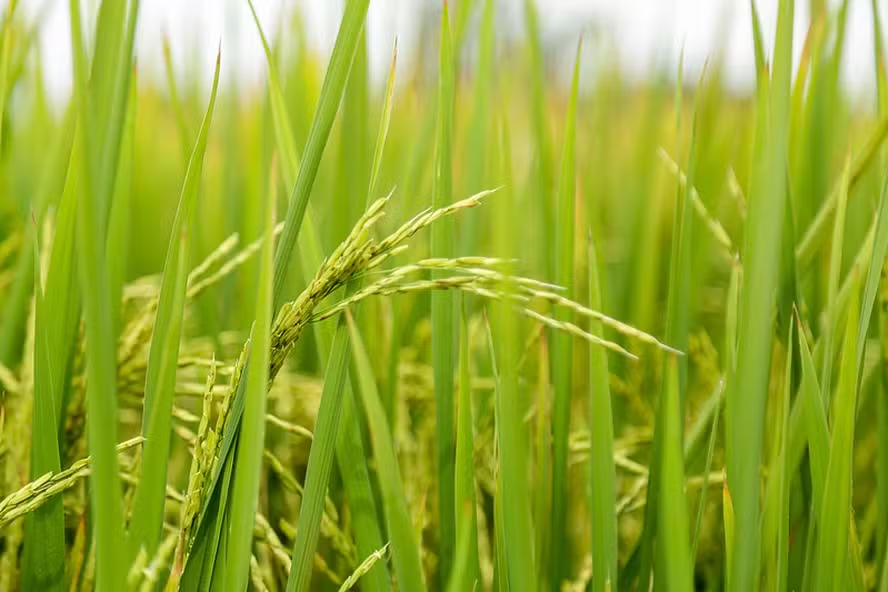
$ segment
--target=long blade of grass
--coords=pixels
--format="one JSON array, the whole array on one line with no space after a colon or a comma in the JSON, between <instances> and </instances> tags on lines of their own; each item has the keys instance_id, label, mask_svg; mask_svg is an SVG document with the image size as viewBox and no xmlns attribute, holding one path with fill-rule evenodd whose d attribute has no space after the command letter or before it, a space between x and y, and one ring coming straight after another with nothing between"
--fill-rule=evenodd
<instances>
[{"instance_id":1,"label":"long blade of grass","mask_svg":"<svg viewBox=\"0 0 888 592\"><path fill-rule=\"evenodd\" d=\"M332 469L336 437L342 410L343 391L347 375L348 359L347 352L349 345L347 327L341 318L337 327L329 357L320 406L315 424L314 437L309 454L308 466L293 552L293 562L287 584L287 592L308 591L313 569L313 561L319 533L321 517L323 513L327 487Z\"/></svg>"},{"instance_id":2,"label":"long blade of grass","mask_svg":"<svg viewBox=\"0 0 888 592\"><path fill-rule=\"evenodd\" d=\"M469 362L469 342L465 300L463 300L461 310L458 381L455 484L456 540L458 545L457 556L462 558L462 567L458 570L454 567L449 578L449 587L456 589L472 589L480 579L480 570L478 560L477 519L476 515L474 465L475 448L474 444L471 381Z\"/></svg>"},{"instance_id":3,"label":"long blade of grass","mask_svg":"<svg viewBox=\"0 0 888 592\"><path fill-rule=\"evenodd\" d=\"M473 533L469 524L473 522L472 514L464 512L458 517L457 528L457 537L456 552L454 558L453 566L447 587L447 592L456 592L467 589L474 589L479 585L478 574L471 564L477 564L477 555L471 556ZM474 576L468 575L474 572Z\"/></svg>"},{"instance_id":4,"label":"long blade of grass","mask_svg":"<svg viewBox=\"0 0 888 592\"><path fill-rule=\"evenodd\" d=\"M838 181L818 211L814 219L804 233L796 249L796 256L799 273L806 271L812 264L819 249L827 239L830 224L838 203L841 187ZM852 160L850 179L848 184L850 195L854 195L854 190L862 177L879 154L879 150L888 135L888 116L883 116L864 140L862 147Z\"/></svg>"},{"instance_id":5,"label":"long blade of grass","mask_svg":"<svg viewBox=\"0 0 888 592\"><path fill-rule=\"evenodd\" d=\"M879 386L877 392L876 414L878 448L879 452L876 463L876 496L877 502L875 535L877 559L886 557L888 537L888 451L888 420L888 375L884 371L879 374ZM879 117L884 117L888 112L888 73L886 73L883 31L878 0L872 0L871 4L874 44L874 58L878 111ZM886 302L888 295L888 277L885 273L883 257L880 257L881 263L879 283L876 288L880 303L877 314L882 360L888 359L888 333L885 329L888 320ZM870 293L871 271L869 272L864 293L863 308L861 315L861 323L868 321L867 304L871 297ZM878 565L881 576L881 589L888 587L888 576L884 561ZM881 220L886 200L886 185L883 185L882 194L879 199L879 208L878 219ZM863 344L858 342L858 359L863 360ZM877 259L873 257L870 263L870 270ZM885 157L883 149L881 161L884 167Z\"/></svg>"},{"instance_id":6,"label":"long blade of grass","mask_svg":"<svg viewBox=\"0 0 888 592\"><path fill-rule=\"evenodd\" d=\"M666 340L681 350L686 350L690 317L685 304L690 297L691 275L691 254L693 231L693 211L691 193L694 183L694 150L697 126L697 109L695 104L691 131L686 182L683 188L681 183L677 183L670 255L669 288L666 317ZM646 498L644 529L640 542L633 554L637 557L626 577L622 580L625 586L637 576L641 578L640 587L647 587L651 576L651 560L655 559L655 572L661 569L660 562L667 560L659 550L653 558L655 539L659 538L662 521L657 516L662 504L656 499L660 495L663 452L666 407L662 403L666 398L667 382L661 382L660 397L661 404L657 405L657 417L654 429L653 455ZM675 113L677 134L680 134L682 119L682 91L683 53L679 63L678 75L675 87ZM683 418L684 407L682 391L686 382L687 361L679 358L676 362L679 382L679 396L682 406L679 412ZM702 87L703 75L698 84L698 92ZM664 550L663 545L657 545L657 549Z\"/></svg>"},{"instance_id":7,"label":"long blade of grass","mask_svg":"<svg viewBox=\"0 0 888 592\"><path fill-rule=\"evenodd\" d=\"M494 0L484 0L478 43L477 69L474 82L475 90L472 116L465 149L467 156L466 186L470 193L483 189L487 178L489 178L491 138L490 111L494 80L494 69L495 23L496 4ZM463 228L460 239L462 252L467 253L477 252L480 238L479 233L480 213L474 212L463 220Z\"/></svg>"},{"instance_id":8,"label":"long blade of grass","mask_svg":"<svg viewBox=\"0 0 888 592\"><path fill-rule=\"evenodd\" d=\"M553 188L552 152L547 119L548 112L545 93L546 86L545 69L536 0L524 0L525 25L528 39L528 57L531 79L530 83L535 164L535 188L537 195L541 196L539 206L542 216L544 231L544 254L543 264L549 278L555 277L554 258L555 249L554 232L554 208L549 196Z\"/></svg>"},{"instance_id":9,"label":"long blade of grass","mask_svg":"<svg viewBox=\"0 0 888 592\"><path fill-rule=\"evenodd\" d=\"M789 464L787 450L789 415L789 404L792 386L793 332L794 324L790 323L786 343L786 360L784 365L783 386L779 414L775 416L775 423L779 423L778 435L772 445L769 465L767 489L763 520L763 558L765 565L765 580L767 588L775 590L786 590L787 581L789 502Z\"/></svg>"},{"instance_id":10,"label":"long blade of grass","mask_svg":"<svg viewBox=\"0 0 888 592\"><path fill-rule=\"evenodd\" d=\"M74 343L74 335L78 322L79 301L76 282L77 274L73 260L73 252L76 212L75 178L81 165L79 154L71 154L70 173L57 215L53 246L45 287L39 286L39 278L35 291L34 400L30 472L32 480L50 472L57 474L61 471L58 435L68 377L68 362ZM25 549L23 561L22 586L31 589L55 590L63 588L65 559L64 520L61 497L52 499L43 507L28 515L25 522Z\"/></svg>"},{"instance_id":11,"label":"long blade of grass","mask_svg":"<svg viewBox=\"0 0 888 592\"><path fill-rule=\"evenodd\" d=\"M824 404L814 362L799 319L799 335L801 370L800 396L803 404L811 465L812 479L813 508L818 508L822 507L822 492L825 481L829 450L829 435Z\"/></svg>"},{"instance_id":12,"label":"long blade of grass","mask_svg":"<svg viewBox=\"0 0 888 592\"><path fill-rule=\"evenodd\" d=\"M662 470L662 495L657 496L660 504L658 545L663 546L665 575L664 573L665 589L672 590L693 590L693 573L690 554L687 509L684 493L684 464L681 452L682 430L682 423L679 416L681 404L679 393L679 381L677 361L673 355L667 361L666 398L662 405L666 406L664 432Z\"/></svg>"},{"instance_id":13,"label":"long blade of grass","mask_svg":"<svg viewBox=\"0 0 888 592\"><path fill-rule=\"evenodd\" d=\"M856 335L858 320L857 304L859 288L855 288L847 319L840 374L833 410L834 425L831 439L828 464L821 508L817 541L816 584L819 590L832 590L843 589L849 582L848 541L852 525L849 519L851 507L851 490L855 421L857 406L857 342Z\"/></svg>"},{"instance_id":14,"label":"long blade of grass","mask_svg":"<svg viewBox=\"0 0 888 592\"><path fill-rule=\"evenodd\" d=\"M346 5L321 91L317 108L287 210L284 229L275 256L275 308L285 301L285 282L290 260L299 234L323 153L341 100L352 63L363 31L369 0L349 0Z\"/></svg>"},{"instance_id":15,"label":"long blade of grass","mask_svg":"<svg viewBox=\"0 0 888 592\"><path fill-rule=\"evenodd\" d=\"M358 391L367 417L379 479L388 530L391 539L392 557L399 588L406 590L424 590L419 545L415 539L407 500L403 489L401 476L391 431L388 425L373 375L370 360L352 316L346 312L346 318L351 341L354 368L358 379Z\"/></svg>"},{"instance_id":16,"label":"long blade of grass","mask_svg":"<svg viewBox=\"0 0 888 592\"><path fill-rule=\"evenodd\" d=\"M740 274L740 266L735 262L731 271L726 301L726 311L724 357L724 377L719 385L717 397L712 414L712 421L704 470L704 475L710 475L718 432L719 421L723 406L725 383L733 380L734 363L736 352L737 308L739 296ZM694 536L691 547L691 559L695 564L703 520L709 479L705 479L701 490L695 526ZM725 537L732 542L733 532L728 532L727 520L725 520ZM689 451L693 449L686 444L685 451L685 459L689 458ZM726 559L730 557L730 549L726 547ZM725 437L726 443L730 441L730 435L726 433ZM725 516L729 510L726 506L722 511ZM725 487L722 495L729 498ZM730 580L730 572L726 571L726 579ZM730 500L722 500L726 505ZM690 437L695 433L692 429Z\"/></svg>"},{"instance_id":17,"label":"long blade of grass","mask_svg":"<svg viewBox=\"0 0 888 592\"><path fill-rule=\"evenodd\" d=\"M455 468L454 375L454 296L448 291L436 291L431 296L432 348L436 423L436 450L438 485L439 543L439 579L441 587L445 586L449 575L455 541L455 501L454 482ZM452 200L452 158L454 91L454 62L448 6L445 2L441 20L441 35L438 92L438 118L433 206L438 208L448 205ZM430 232L430 252L433 257L452 258L455 239L455 230L452 219L434 226Z\"/></svg>"},{"instance_id":18,"label":"long blade of grass","mask_svg":"<svg viewBox=\"0 0 888 592\"><path fill-rule=\"evenodd\" d=\"M762 30L761 23L755 0L750 0L750 9L753 28L753 40L755 60L755 68L757 83L761 86L761 81L760 77L767 75L767 67Z\"/></svg>"},{"instance_id":19,"label":"long blade of grass","mask_svg":"<svg viewBox=\"0 0 888 592\"><path fill-rule=\"evenodd\" d=\"M129 94L129 101L121 145L119 164L114 186L106 242L106 252L115 254L108 261L108 269L112 324L115 341L119 341L121 328L122 301L123 290L129 259L133 190L135 150L135 134L137 85L134 79Z\"/></svg>"},{"instance_id":20,"label":"long blade of grass","mask_svg":"<svg viewBox=\"0 0 888 592\"><path fill-rule=\"evenodd\" d=\"M336 445L337 457L350 506L354 514L354 528L359 554L371 554L383 544L376 521L376 513L359 431L360 427L352 409L352 394L347 393L343 402L342 420ZM275 61L251 1L250 6L265 50L269 68L269 88L276 141L279 149L284 155L284 180L289 184L295 179L298 163L292 132L275 66ZM322 253L312 212L310 207L305 211L304 231L299 235L300 253L306 283L311 280L314 272L322 263ZM376 153L373 163L370 196L375 190L375 183L390 118L394 64L393 60ZM387 587L387 570L384 562L378 562L370 568L364 579L366 589L382 590ZM329 352L333 341L333 336L326 325L315 325L315 336L320 360Z\"/></svg>"},{"instance_id":21,"label":"long blade of grass","mask_svg":"<svg viewBox=\"0 0 888 592\"><path fill-rule=\"evenodd\" d=\"M878 290L886 255L888 251L888 202L888 174L886 174L883 183L876 215L875 237L869 263L864 290L857 336L857 358L856 365L859 378L862 368L866 345L866 339Z\"/></svg>"},{"instance_id":22,"label":"long blade of grass","mask_svg":"<svg viewBox=\"0 0 888 592\"><path fill-rule=\"evenodd\" d=\"M8 82L10 73L10 69L14 37L12 29L15 22L14 18L18 4L17 0L8 0L2 31L0 31L0 142L2 142L4 129L2 115L6 113L7 108L6 106L10 88Z\"/></svg>"},{"instance_id":23,"label":"long blade of grass","mask_svg":"<svg viewBox=\"0 0 888 592\"><path fill-rule=\"evenodd\" d=\"M344 397L339 433L336 443L337 460L351 511L358 553L369 556L382 546L382 541L361 438L359 418L353 411L353 393L347 392ZM269 92L277 149L284 155L283 178L289 186L297 176L298 160L292 130L273 55L252 2L250 6L266 55L269 72ZM304 227L298 239L304 281L307 285L323 262L319 233L310 204L305 213ZM374 194L390 120L395 68L396 61L393 57L378 138L372 166L368 198ZM388 588L388 571L384 562L375 562L363 577L363 587L368 590L383 590ZM331 349L334 337L328 324L314 324L314 334L319 359L323 361Z\"/></svg>"},{"instance_id":24,"label":"long blade of grass","mask_svg":"<svg viewBox=\"0 0 888 592\"><path fill-rule=\"evenodd\" d=\"M573 352L573 339L568 333L557 331L551 335L551 364L554 393L552 416L552 507L550 585L553 590L560 589L562 580L570 573L570 549L566 535L567 510L569 489L568 476L568 446L572 392ZM556 207L555 236L556 248L554 266L556 283L564 287L568 298L573 297L576 193L575 166L577 103L582 45L582 39L577 47L569 105L566 117L561 168ZM560 311L555 314L557 320L569 322L573 319L567 311Z\"/></svg>"},{"instance_id":25,"label":"long blade of grass","mask_svg":"<svg viewBox=\"0 0 888 592\"><path fill-rule=\"evenodd\" d=\"M617 551L618 547L616 504L616 472L613 460L614 452L613 420L607 356L605 349L592 346L589 352L590 391L589 395L590 455L590 518L592 538L592 591L599 592L618 589ZM601 311L602 299L595 249L590 238L588 252L589 278L589 307ZM603 338L601 323L593 320L590 324L590 333Z\"/></svg>"},{"instance_id":26,"label":"long blade of grass","mask_svg":"<svg viewBox=\"0 0 888 592\"><path fill-rule=\"evenodd\" d=\"M78 0L71 0L71 32L74 61L75 98L78 108L81 130L80 141L85 146L83 183L78 196L77 227L77 254L87 340L87 438L92 463L91 498L96 549L96 585L103 590L122 589L126 572L120 480L115 448L117 441L116 341L114 331L106 247L107 222L118 163L123 123L129 91L134 36L138 2L103 2L99 11L94 62L88 85Z\"/></svg>"},{"instance_id":27,"label":"long blade of grass","mask_svg":"<svg viewBox=\"0 0 888 592\"><path fill-rule=\"evenodd\" d=\"M253 354L250 358L247 374L247 403L243 416L243 422L235 459L229 528L231 537L229 546L225 550L225 560L231 573L228 583L233 589L244 590L249 580L250 561L255 518L258 508L262 461L265 444L266 403L271 341L273 273L273 237L277 196L276 191L277 184L276 161L272 161L271 192L267 199L264 232L264 240L259 261L260 266L256 307L256 320L252 332Z\"/></svg>"},{"instance_id":28,"label":"long blade of grass","mask_svg":"<svg viewBox=\"0 0 888 592\"><path fill-rule=\"evenodd\" d=\"M161 536L172 423L172 409L186 296L187 278L195 209L219 82L220 56L217 56L212 88L207 109L190 158L171 231L162 278L157 311L147 363L142 433L146 440L144 445L140 479L136 489L132 518L128 538L128 554L132 562L141 551L149 558L155 556Z\"/></svg>"},{"instance_id":29,"label":"long blade of grass","mask_svg":"<svg viewBox=\"0 0 888 592\"><path fill-rule=\"evenodd\" d=\"M343 412L337 444L337 459L350 508L353 514L353 527L359 554L366 554L369 548L382 545L382 535L380 531L380 523L370 479L362 435L367 429L356 398L358 375L350 372L350 379L343 403ZM368 189L365 201L366 207L375 194L391 116L393 89L396 66L396 49L395 45L371 169ZM381 592L391 586L388 567L384 562L376 562L364 577L362 589ZM321 351L329 351L333 339L320 335L318 341ZM350 289L354 289L360 283L356 281Z\"/></svg>"},{"instance_id":30,"label":"long blade of grass","mask_svg":"<svg viewBox=\"0 0 888 592\"><path fill-rule=\"evenodd\" d=\"M842 182L834 225L830 255L830 261L827 291L827 310L838 312L834 305L838 296L839 280L842 264L842 249L844 241L845 224L850 163L850 158L846 163L842 177ZM838 319L828 317L823 335L823 362L820 383L824 388L823 395L828 395L832 384L833 338L838 328Z\"/></svg>"},{"instance_id":31,"label":"long blade of grass","mask_svg":"<svg viewBox=\"0 0 888 592\"><path fill-rule=\"evenodd\" d=\"M286 276L321 160L343 93L348 74L364 24L369 0L350 0L346 6L319 99L318 106L288 207L283 233L276 251L274 269L274 306L275 310L286 298ZM245 401L247 380L240 380L232 404L231 415L224 431L220 453L207 491L208 503L202 511L194 545L204 546L213 542L201 540L207 537L211 539L220 526L215 516L204 525L208 507L219 507L220 498L228 496L227 485L220 483L222 476L230 474ZM339 412L339 396L326 404L323 395L318 427L323 429L320 434L316 428L316 439L311 451L318 450L314 464L310 459L306 482L306 495L318 496L323 502L330 467L325 463L326 453L318 457L321 448L326 449L335 438ZM318 529L309 525L311 521L320 520L320 512L306 512L294 552L295 561L288 584L289 589L296 589L298 577L300 589L306 587ZM188 560L182 580L199 578L204 566L200 563ZM338 370L329 369L335 373L343 373L346 366L344 359L347 343L335 344ZM330 389L340 391L331 383Z\"/></svg>"},{"instance_id":32,"label":"long blade of grass","mask_svg":"<svg viewBox=\"0 0 888 592\"><path fill-rule=\"evenodd\" d=\"M744 247L744 278L740 301L736 379L728 391L727 406L732 442L728 462L728 476L736 519L730 590L737 592L754 588L759 574L759 482L758 473L761 457L765 405L772 343L771 321L778 270L786 191L786 167L791 73L792 29L794 1L783 0L779 3L773 76L770 85L764 80L760 92L753 177Z\"/></svg>"},{"instance_id":33,"label":"long blade of grass","mask_svg":"<svg viewBox=\"0 0 888 592\"><path fill-rule=\"evenodd\" d=\"M317 532L322 504L330 474L330 443L337 430L342 401L342 391L348 359L347 355L348 335L344 321L340 320L332 345L330 360L315 431L315 438L310 453L305 485L305 496L297 527L297 535L294 545L294 563L287 586L288 591L306 589L310 581L310 564L317 541ZM359 27L349 39L351 45L357 44L360 31ZM349 3L343 22L344 30L349 10L353 9L353 3ZM366 2L361 2L361 20L366 14ZM387 130L387 119L384 115L383 120ZM378 165L374 163L372 169L378 170ZM330 62L336 57L336 48ZM380 135L384 138L387 131L383 131ZM379 150L376 157L382 156Z\"/></svg>"},{"instance_id":34,"label":"long blade of grass","mask_svg":"<svg viewBox=\"0 0 888 592\"><path fill-rule=\"evenodd\" d=\"M533 533L529 504L525 456L526 445L522 423L523 412L518 401L518 389L516 372L515 323L507 317L512 313L504 305L498 304L492 310L491 321L488 325L488 342L495 383L495 408L499 476L495 504L499 506L496 521L497 539L496 543L497 565L497 576L500 590L513 590L525 586L524 582L537 582L537 568L534 560Z\"/></svg>"},{"instance_id":35,"label":"long blade of grass","mask_svg":"<svg viewBox=\"0 0 888 592\"><path fill-rule=\"evenodd\" d=\"M112 204L112 196L119 164L119 157L131 80L135 32L139 5L139 0L123 1L103 1L99 9L95 37L92 67L89 76L89 94L81 105L81 124L87 126L91 133L85 134L84 139L87 150L87 184L94 193L98 207L97 229L104 238Z\"/></svg>"},{"instance_id":36,"label":"long blade of grass","mask_svg":"<svg viewBox=\"0 0 888 592\"><path fill-rule=\"evenodd\" d=\"M827 422L825 397L821 393L821 388L817 381L817 374L813 357L806 340L802 338L804 333L799 319L799 349L801 365L801 380L799 396L801 400L801 412L807 437L811 475L811 496L810 516L812 520L818 522L823 519L821 515L826 484L830 450L830 435ZM847 565L856 566L851 553L855 545L855 535L853 530L847 534L848 542L845 551L847 558ZM815 547L817 529L808 527L806 545L812 552ZM805 579L816 576L816 565L812 554L806 567ZM857 583L863 580L856 568L851 571L849 582L853 582L858 587ZM795 459L790 455L790 468L794 467Z\"/></svg>"},{"instance_id":37,"label":"long blade of grass","mask_svg":"<svg viewBox=\"0 0 888 592\"><path fill-rule=\"evenodd\" d=\"M340 170L347 170L348 174L341 175L337 181L339 188L337 216L334 221L333 235L336 241L342 240L348 233L352 225L363 210L370 172L370 142L368 121L368 74L366 33L362 32L349 76L342 103L340 153Z\"/></svg>"},{"instance_id":38,"label":"long blade of grass","mask_svg":"<svg viewBox=\"0 0 888 592\"><path fill-rule=\"evenodd\" d=\"M494 528L496 544L495 584L499 590L511 590L542 585L545 574L540 573L534 547L535 537L531 515L531 501L528 478L529 472L527 435L524 419L527 408L518 386L517 374L519 331L511 310L504 300L490 306L490 321L487 326L491 368L494 381L494 443L497 466L496 492L494 498ZM508 187L512 176L512 164L508 130L505 117L498 121L499 137L498 163ZM505 225L495 224L492 230L496 252L503 256L515 252L515 234ZM494 219L502 219L512 212L515 205L513 193L505 188L500 194ZM503 284L500 288L507 292L513 287Z\"/></svg>"},{"instance_id":39,"label":"long blade of grass","mask_svg":"<svg viewBox=\"0 0 888 592\"><path fill-rule=\"evenodd\" d=\"M0 363L12 368L18 355L17 347L24 331L25 310L33 283L34 257L34 249L25 248L21 250L13 284L11 301L4 306L0 320ZM17 0L10 0L7 4L7 8L0 33L0 143L8 144L9 140L3 143L4 134L9 135L3 124L9 92L8 80L13 42L13 27L17 4Z\"/></svg>"},{"instance_id":40,"label":"long blade of grass","mask_svg":"<svg viewBox=\"0 0 888 592\"><path fill-rule=\"evenodd\" d=\"M169 37L164 35L162 42L164 69L166 77L168 90L170 94L170 101L174 114L178 134L183 153L183 158L191 156L189 151L191 147L191 132L182 105L178 88L172 56Z\"/></svg>"}]
</instances>

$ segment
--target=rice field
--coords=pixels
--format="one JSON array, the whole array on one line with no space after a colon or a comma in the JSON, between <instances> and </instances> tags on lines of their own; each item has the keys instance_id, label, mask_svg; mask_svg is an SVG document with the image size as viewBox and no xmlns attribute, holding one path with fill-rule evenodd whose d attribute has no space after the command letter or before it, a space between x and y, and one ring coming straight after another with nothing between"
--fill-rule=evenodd
<instances>
[{"instance_id":1,"label":"rice field","mask_svg":"<svg viewBox=\"0 0 888 592\"><path fill-rule=\"evenodd\" d=\"M888 230L888 78L879 2L871 1L875 64L870 94L851 93L841 78L849 1L776 2L776 34L766 38L752 0L755 84L745 92L728 89L723 54L690 76L680 59L635 81L591 34L569 41L570 52L552 50L540 36L541 1L523 0L521 35L504 34L496 0L440 2L421 55L404 60L391 39L391 67L382 82L370 75L365 24L371 1L346 0L332 53L320 55L309 47L298 11L281 23L252 22L268 65L261 87L220 79L224 42L212 74L178 62L165 44L163 78L144 76L135 65L139 0L103 0L90 12L69 0L73 86L61 103L46 88L35 23L9 0L0 25L0 590L595 590L888 590Z\"/></svg>"}]
</instances>

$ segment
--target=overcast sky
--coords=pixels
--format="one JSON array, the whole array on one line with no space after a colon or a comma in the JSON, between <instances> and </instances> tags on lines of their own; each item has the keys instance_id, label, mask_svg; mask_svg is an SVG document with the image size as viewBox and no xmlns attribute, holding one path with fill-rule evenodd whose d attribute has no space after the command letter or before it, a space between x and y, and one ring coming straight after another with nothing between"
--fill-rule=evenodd
<instances>
[{"instance_id":1,"label":"overcast sky","mask_svg":"<svg viewBox=\"0 0 888 592\"><path fill-rule=\"evenodd\" d=\"M754 78L749 0L537 0L545 36L570 40L594 25L611 35L618 48L623 65L634 75L643 76L655 62L677 65L680 48L684 46L686 67L693 74L721 44L726 50L729 83L740 90ZM217 43L222 42L225 79L257 82L264 76L265 63L246 0L141 0L137 47L140 70L159 73L162 67L161 39L164 32L170 37L176 62L179 69L197 51L201 56L200 64L208 85ZM417 0L372 0L367 20L372 72L378 76L387 67L393 38L397 35L402 55L408 56L420 41L416 25ZM29 0L21 4L34 16L46 4L48 12L43 24L40 44L51 89L63 95L70 86L70 61L67 3L62 0ZM254 0L266 31L273 31L279 16L295 5L303 10L311 46L328 53L334 41L343 0ZM857 90L865 91L871 87L873 57L870 1L851 1L844 72L845 79ZM765 33L770 44L776 22L777 0L756 0ZM796 57L800 50L807 14L807 0L796 1ZM520 18L521 0L497 0L503 20ZM85 0L86 5L95 5L98 0ZM436 38L422 40L437 44Z\"/></svg>"}]
</instances>

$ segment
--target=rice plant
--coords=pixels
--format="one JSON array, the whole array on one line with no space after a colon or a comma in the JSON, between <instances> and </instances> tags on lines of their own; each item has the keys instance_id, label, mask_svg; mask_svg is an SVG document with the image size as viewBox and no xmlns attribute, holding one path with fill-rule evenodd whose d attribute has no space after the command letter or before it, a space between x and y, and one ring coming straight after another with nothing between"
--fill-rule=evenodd
<instances>
[{"instance_id":1,"label":"rice plant","mask_svg":"<svg viewBox=\"0 0 888 592\"><path fill-rule=\"evenodd\" d=\"M701 72L663 63L640 81L625 75L597 31L554 46L541 34L541 3L519 2L521 31L505 30L503 6L493 0L434 2L440 10L423 13L424 48L408 56L390 39L392 60L382 81L371 75L366 21L376 5L368 0L346 0L330 56L309 50L298 8L273 27L245 0L268 70L260 87L225 78L226 45L200 49L217 56L210 87L193 82L211 74L177 62L165 39L161 80L135 68L140 1L99 2L92 13L69 1L73 88L59 99L47 89L34 23L10 0L0 28L0 590L690 590L888 590L888 159L888 85L879 2L867 6L874 42L873 98L852 93L841 76L850 2L776 2L774 39L766 38L755 0L749 3L754 84L741 92L726 85L724 57L715 54Z\"/></svg>"}]
</instances>

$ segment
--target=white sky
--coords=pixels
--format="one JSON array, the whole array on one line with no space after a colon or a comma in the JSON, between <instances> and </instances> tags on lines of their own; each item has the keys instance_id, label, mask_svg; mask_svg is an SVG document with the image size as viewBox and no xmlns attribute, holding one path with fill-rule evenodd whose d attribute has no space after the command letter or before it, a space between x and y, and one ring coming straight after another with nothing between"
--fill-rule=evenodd
<instances>
[{"instance_id":1,"label":"white sky","mask_svg":"<svg viewBox=\"0 0 888 592\"><path fill-rule=\"evenodd\" d=\"M623 64L632 75L643 76L655 62L675 68L683 44L688 75L692 75L720 45L725 47L728 66L728 83L741 89L753 79L753 57L749 0L536 0L544 33L550 38L572 40L595 22L615 39ZM265 63L246 0L141 0L137 47L140 71L158 74L162 71L161 39L164 32L170 37L178 72L196 54L208 86L217 45L222 40L224 79L257 82L265 76ZM393 37L398 36L401 55L409 55L420 41L415 25L418 0L371 0L368 22L372 72L377 76L387 68ZM45 4L48 13L42 29L40 46L50 88L62 96L71 85L67 3L63 0L26 0L21 4L28 13L37 14ZM285 7L299 6L304 13L310 45L327 53L333 45L343 0L254 0L265 30L272 33ZM871 3L862 0L850 2L844 76L854 89L866 91L871 87L873 64ZM756 0L768 44L773 38L778 0ZM807 20L807 0L796 0L795 50L799 54ZM497 0L502 19L520 18L521 0ZM88 6L95 6L98 0L84 0ZM426 41L437 44L436 37Z\"/></svg>"}]
</instances>

